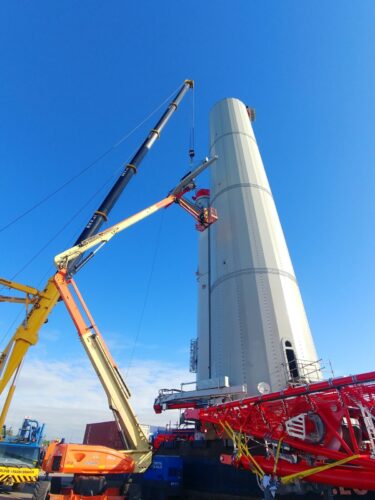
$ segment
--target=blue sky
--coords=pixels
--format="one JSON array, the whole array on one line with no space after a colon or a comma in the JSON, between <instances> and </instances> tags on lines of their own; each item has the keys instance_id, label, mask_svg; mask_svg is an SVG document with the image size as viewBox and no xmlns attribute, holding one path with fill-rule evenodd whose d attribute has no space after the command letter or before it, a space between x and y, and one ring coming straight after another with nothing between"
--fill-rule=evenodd
<instances>
[{"instance_id":1,"label":"blue sky","mask_svg":"<svg viewBox=\"0 0 375 500\"><path fill-rule=\"evenodd\" d=\"M192 1L188 3L103 1L59 2L4 1L0 4L1 116L0 129L1 199L0 228L81 171L153 111L186 77L195 79L196 147L198 160L207 154L209 109L221 98L233 96L256 108L257 118L254 127L320 356L331 361L338 375L372 370L374 307L374 190L375 76L373 59L375 8L374 2L334 1L324 3L292 1ZM136 336L138 340L129 370L136 408L141 367L149 367L144 380L177 384L188 369L188 341L196 335L196 295L197 237L192 220L174 206L120 235L82 271L77 281L120 366L127 372ZM17 275L17 280L41 287L52 272L53 256L70 245L101 200L115 175L136 149L159 114L69 186L16 224L1 232L1 276L12 278L78 211L78 215L29 266ZM189 167L187 155L192 98L188 95L111 214L112 223L162 198ZM36 413L64 405L64 398L53 404L57 383L47 391L43 409L37 391L26 409L25 402L33 376L45 373L47 386L49 369L64 381L64 372L80 376L86 362L69 319L60 303L43 330L40 343L28 355L11 418L16 421L20 412ZM9 328L19 310L15 305L2 306L0 341L11 334ZM87 384L87 393L100 392L93 377ZM142 400L141 415L146 418L151 396ZM96 420L94 411L80 419ZM94 409L99 404L87 401L87 407ZM164 378L156 379L163 369Z\"/></svg>"}]
</instances>

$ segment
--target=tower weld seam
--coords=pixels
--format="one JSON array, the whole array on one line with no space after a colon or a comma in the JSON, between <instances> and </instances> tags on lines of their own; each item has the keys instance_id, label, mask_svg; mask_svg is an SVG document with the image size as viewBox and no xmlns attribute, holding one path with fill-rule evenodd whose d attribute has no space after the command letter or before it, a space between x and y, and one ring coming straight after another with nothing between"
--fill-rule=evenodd
<instances>
[{"instance_id":1,"label":"tower weld seam","mask_svg":"<svg viewBox=\"0 0 375 500\"><path fill-rule=\"evenodd\" d=\"M229 273L222 277L217 279L211 286L211 292L222 283L229 279L244 275L257 274L274 274L286 277L297 283L297 278L288 272L273 268L247 268Z\"/></svg>"},{"instance_id":2,"label":"tower weld seam","mask_svg":"<svg viewBox=\"0 0 375 500\"><path fill-rule=\"evenodd\" d=\"M246 137L253 141L256 145L257 143L254 137L244 132L238 131L232 131L223 134L215 139L215 141L211 144L210 149L210 153L211 153L213 148L218 141L224 137L234 135L241 135Z\"/></svg>"},{"instance_id":3,"label":"tower weld seam","mask_svg":"<svg viewBox=\"0 0 375 500\"><path fill-rule=\"evenodd\" d=\"M224 193L233 189L240 188L249 188L247 187L259 189L265 192L271 196L272 199L273 197L271 191L257 184L251 183L238 183L227 187L217 192L211 201L212 205L218 197Z\"/></svg>"}]
</instances>

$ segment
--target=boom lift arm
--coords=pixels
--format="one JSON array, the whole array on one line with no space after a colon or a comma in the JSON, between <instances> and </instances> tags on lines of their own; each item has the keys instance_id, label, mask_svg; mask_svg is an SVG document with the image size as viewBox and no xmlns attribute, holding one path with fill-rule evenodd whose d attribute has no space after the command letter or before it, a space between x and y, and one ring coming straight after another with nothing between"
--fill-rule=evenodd
<instances>
[{"instance_id":1,"label":"boom lift arm","mask_svg":"<svg viewBox=\"0 0 375 500\"><path fill-rule=\"evenodd\" d=\"M126 166L124 170L104 200L99 207L94 213L83 231L74 244L76 245L91 236L97 233L103 223L108 220L108 215L117 201L125 187L133 176L137 171L142 161L153 145L156 139L160 138L160 134L188 90L193 88L194 84L193 80L185 80L183 85L160 119L130 161ZM78 259L72 261L69 266L69 271L70 275L75 274L84 263Z\"/></svg>"},{"instance_id":2,"label":"boom lift arm","mask_svg":"<svg viewBox=\"0 0 375 500\"><path fill-rule=\"evenodd\" d=\"M194 217L199 226L198 229L204 229L217 219L216 213L213 208L200 210L194 205L182 197L185 193L195 188L194 179L208 167L218 159L216 155L210 159L205 159L193 172L189 172L169 194L167 197L132 216L123 220L101 232L84 240L80 243L65 251L59 254L55 258L55 264L58 269L69 268L72 261L79 261L83 254L92 248L97 247L81 262L81 266L95 255L102 247L105 244L117 234L163 208L166 208L174 202L178 204Z\"/></svg>"},{"instance_id":3,"label":"boom lift arm","mask_svg":"<svg viewBox=\"0 0 375 500\"><path fill-rule=\"evenodd\" d=\"M26 318L18 328L0 357L0 394L2 394L5 388L20 367L29 347L37 343L39 330L43 326L52 310L58 301L60 296L52 276L48 281L44 289L38 296ZM193 80L186 80L162 116L148 135L130 162L125 167L123 171L102 203L92 216L90 220L76 242L77 244L96 233L104 222L126 186L136 172L144 158L177 108L182 99L188 90L194 87ZM69 273L74 274L79 268L82 263L74 260L70 264Z\"/></svg>"},{"instance_id":4,"label":"boom lift arm","mask_svg":"<svg viewBox=\"0 0 375 500\"><path fill-rule=\"evenodd\" d=\"M73 279L67 279L67 269L61 269L55 276L55 284L77 329L81 341L106 393L109 405L121 430L124 443L125 452L113 450L104 447L69 444L54 444L47 451L43 466L43 471L50 472L90 474L144 472L151 463L152 451L147 439L129 403L130 392L125 383L118 368L111 355ZM69 289L69 284L73 290L76 300ZM57 463L55 457L57 456L63 457Z\"/></svg>"},{"instance_id":5,"label":"boom lift arm","mask_svg":"<svg viewBox=\"0 0 375 500\"><path fill-rule=\"evenodd\" d=\"M56 286L77 329L80 339L106 393L109 405L121 430L125 447L125 451L116 451L107 447L59 443L53 443L48 449L43 464L43 470L48 473L75 473L75 482L86 481L81 475L88 474L100 476L106 473L143 473L149 466L152 459L152 450L129 403L130 393L72 277L69 276L69 262L79 259L84 252L99 244L99 249L116 234L164 207L170 206L174 202L180 203L184 194L195 187L194 178L216 160L216 156L210 160L206 160L192 172L185 176L166 198L161 201L91 238L56 256L55 263L59 269L54 278ZM193 209L188 211L198 221L199 225L207 227L217 219L216 214L199 209L192 205ZM207 213L212 214L208 218Z\"/></svg>"}]
</instances>

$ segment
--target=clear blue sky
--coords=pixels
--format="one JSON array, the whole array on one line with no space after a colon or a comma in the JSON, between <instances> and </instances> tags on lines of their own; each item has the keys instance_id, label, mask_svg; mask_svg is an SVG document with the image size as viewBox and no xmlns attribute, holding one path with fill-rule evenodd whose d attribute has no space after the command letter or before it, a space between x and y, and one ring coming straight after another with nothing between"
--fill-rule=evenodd
<instances>
[{"instance_id":1,"label":"clear blue sky","mask_svg":"<svg viewBox=\"0 0 375 500\"><path fill-rule=\"evenodd\" d=\"M283 226L319 354L332 362L339 374L374 370L374 221L375 49L375 4L371 1L257 1L130 2L89 0L77 2L5 1L0 4L0 34L1 56L0 102L1 227L64 183L123 137L188 77L195 80L197 158L207 155L209 110L219 98L234 96L256 108L257 118L254 128ZM196 295L197 237L191 219L174 207L119 236L79 275L79 284L120 365L126 369L138 330L140 334L132 363L171 363L178 370L188 366L188 343L196 334ZM157 115L128 140L55 197L2 233L0 275L10 278L78 211L79 215L16 279L40 287L52 271L52 256L70 245L102 198L109 184L82 210L82 206L123 165L152 126ZM189 168L187 152L192 97L188 95L111 215L112 223L161 198ZM60 303L44 329L40 344L34 348L27 363L79 360L82 354L72 326ZM0 334L3 338L17 312L17 306L2 306Z\"/></svg>"}]
</instances>

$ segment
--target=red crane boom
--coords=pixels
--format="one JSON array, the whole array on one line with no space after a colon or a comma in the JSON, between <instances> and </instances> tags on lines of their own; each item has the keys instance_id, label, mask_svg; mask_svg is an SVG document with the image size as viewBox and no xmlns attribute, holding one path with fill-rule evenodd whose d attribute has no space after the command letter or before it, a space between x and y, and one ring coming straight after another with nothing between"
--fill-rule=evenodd
<instances>
[{"instance_id":1,"label":"red crane boom","mask_svg":"<svg viewBox=\"0 0 375 500\"><path fill-rule=\"evenodd\" d=\"M184 416L200 420L206 432L214 428L219 436L227 435L235 442L235 452L233 456L222 455L221 462L251 470L261 478L266 474L275 476L282 485L301 480L350 488L375 490L375 371L358 375L342 377L307 385L287 389L282 391L221 404L198 410L187 410ZM255 452L249 450L257 444Z\"/></svg>"}]
</instances>

